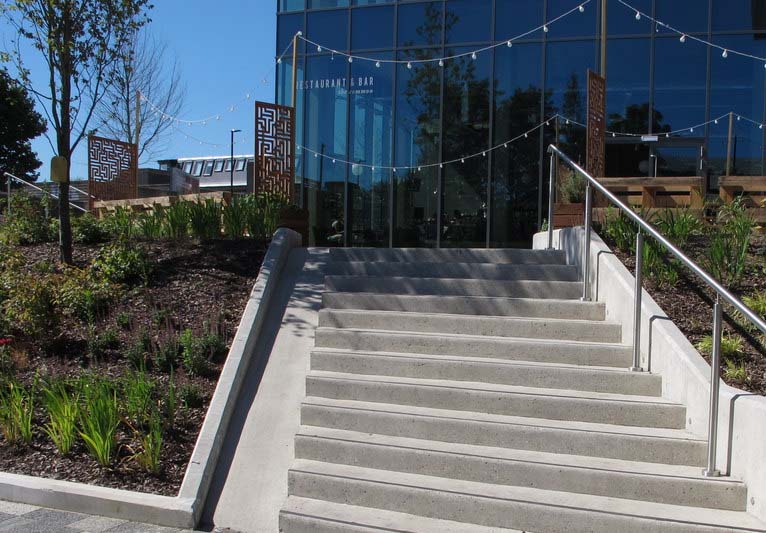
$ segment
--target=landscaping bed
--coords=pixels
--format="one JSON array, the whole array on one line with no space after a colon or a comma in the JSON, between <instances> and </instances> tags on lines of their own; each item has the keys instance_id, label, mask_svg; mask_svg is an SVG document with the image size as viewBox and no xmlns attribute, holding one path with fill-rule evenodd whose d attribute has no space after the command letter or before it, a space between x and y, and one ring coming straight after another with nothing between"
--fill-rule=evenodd
<instances>
[{"instance_id":1,"label":"landscaping bed","mask_svg":"<svg viewBox=\"0 0 766 533\"><path fill-rule=\"evenodd\" d=\"M171 496L177 495L227 353L266 252L267 242L263 237L247 238L241 233L226 238L228 226L218 228L218 238L200 238L189 221L183 232L163 221L168 214L158 215L156 234L150 237L142 233L140 217L125 213L100 222L88 217L76 223L75 234L82 242L75 245L73 267L58 264L58 246L52 243L18 244L19 224L0 226L0 375L0 471L37 476ZM41 227L51 222L33 219L40 213L34 208L26 216ZM43 230L33 241L50 239Z\"/></svg>"},{"instance_id":2,"label":"landscaping bed","mask_svg":"<svg viewBox=\"0 0 766 533\"><path fill-rule=\"evenodd\" d=\"M649 217L662 233L667 236L693 260L720 281L735 295L762 317L766 317L766 235L751 223L747 224L748 212L734 207L734 214L729 210L709 215L705 220L693 222L694 214L681 212L675 216L656 212L642 214ZM648 238L644 257L644 287L709 363L710 359L714 293L693 273L660 251L659 247ZM725 303L721 374L727 384L757 394L766 395L766 338L729 305ZM635 231L625 219L612 212L599 230L607 243L631 273L635 273L635 246ZM746 229L737 230L735 218L740 218L739 226Z\"/></svg>"}]
</instances>

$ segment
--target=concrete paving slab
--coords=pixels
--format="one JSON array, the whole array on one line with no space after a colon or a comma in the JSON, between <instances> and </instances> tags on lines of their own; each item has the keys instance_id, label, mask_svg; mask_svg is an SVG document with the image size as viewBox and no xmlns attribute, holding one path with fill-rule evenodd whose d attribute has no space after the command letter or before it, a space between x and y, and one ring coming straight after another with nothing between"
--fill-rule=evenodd
<instances>
[{"instance_id":1,"label":"concrete paving slab","mask_svg":"<svg viewBox=\"0 0 766 533\"><path fill-rule=\"evenodd\" d=\"M117 527L126 523L127 521L113 518L94 516L90 516L79 521L70 524L66 527L73 531L85 533L101 533L112 530Z\"/></svg>"},{"instance_id":2,"label":"concrete paving slab","mask_svg":"<svg viewBox=\"0 0 766 533\"><path fill-rule=\"evenodd\" d=\"M35 506L24 504L5 501L0 500L0 513L2 513L19 516L39 509L40 508Z\"/></svg>"},{"instance_id":3,"label":"concrete paving slab","mask_svg":"<svg viewBox=\"0 0 766 533\"><path fill-rule=\"evenodd\" d=\"M0 532L5 533L50 533L50 530L38 528L33 520L26 519L20 516L16 516L6 521L0 523Z\"/></svg>"}]
</instances>

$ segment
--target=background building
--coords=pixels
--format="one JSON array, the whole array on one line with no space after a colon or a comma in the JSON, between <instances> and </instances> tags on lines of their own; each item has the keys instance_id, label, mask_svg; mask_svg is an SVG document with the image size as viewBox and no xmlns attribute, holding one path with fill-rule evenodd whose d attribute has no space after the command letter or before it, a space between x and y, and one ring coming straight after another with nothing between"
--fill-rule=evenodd
<instances>
[{"instance_id":1,"label":"background building","mask_svg":"<svg viewBox=\"0 0 766 533\"><path fill-rule=\"evenodd\" d=\"M420 171L392 171L331 162L333 158L375 166L416 166L458 158L506 142L559 113L574 121L585 122L587 69L599 70L599 0L587 3L584 10L527 35L508 46L446 62L443 68L435 64L396 65L354 61L327 52L327 48L375 58L409 60L453 55L504 42L581 5L578 0L454 0L422 1L364 0L279 0L277 50L283 52L298 29L324 49L300 41L296 143L328 157L298 149L297 173L311 218L311 244L326 245L340 222L346 229L345 244L354 246L510 247L525 242L543 221L547 178L546 145L555 140L555 121L512 144L482 157ZM687 128L686 132L646 144L639 138L608 137L606 174L614 176L653 175L656 155L658 176L703 175L713 190L725 166L729 120L690 129L731 111L756 120L734 122L733 174L764 175L764 138L766 70L762 62L731 55L688 39L681 43L678 35L654 24L616 0L608 0L607 104L608 128L616 132L661 133ZM761 0L627 0L630 5L686 33L759 57L766 56L766 3ZM574 158L584 158L584 129L561 119L559 140ZM278 66L277 102L290 106L292 59L289 53Z\"/></svg>"}]
</instances>

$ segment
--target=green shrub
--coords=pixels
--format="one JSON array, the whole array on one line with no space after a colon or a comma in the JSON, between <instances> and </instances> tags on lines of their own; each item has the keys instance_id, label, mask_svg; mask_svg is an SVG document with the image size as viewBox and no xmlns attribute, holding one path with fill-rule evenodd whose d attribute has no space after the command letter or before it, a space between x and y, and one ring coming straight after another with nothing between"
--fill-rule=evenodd
<instances>
[{"instance_id":1,"label":"green shrub","mask_svg":"<svg viewBox=\"0 0 766 533\"><path fill-rule=\"evenodd\" d=\"M179 202L172 205L164 210L163 229L163 235L171 239L177 240L185 238L188 234L190 222L189 217L189 202Z\"/></svg>"},{"instance_id":2,"label":"green shrub","mask_svg":"<svg viewBox=\"0 0 766 533\"><path fill-rule=\"evenodd\" d=\"M151 417L149 422L147 431L141 436L141 451L135 454L134 458L139 465L147 471L156 475L161 471L161 451L163 442L162 427L162 422L158 414L154 413Z\"/></svg>"},{"instance_id":3,"label":"green shrub","mask_svg":"<svg viewBox=\"0 0 766 533\"><path fill-rule=\"evenodd\" d=\"M151 417L153 408L153 395L155 388L155 384L153 380L148 379L143 371L136 371L128 374L123 381L123 399L122 407L123 413L127 420L133 425L142 427L148 423Z\"/></svg>"},{"instance_id":4,"label":"green shrub","mask_svg":"<svg viewBox=\"0 0 766 533\"><path fill-rule=\"evenodd\" d=\"M87 345L87 356L90 361L95 362L104 358L107 354L109 350L114 350L119 348L119 338L115 330L109 328L97 334L95 326L92 322L88 328L88 332L86 341Z\"/></svg>"},{"instance_id":5,"label":"green shrub","mask_svg":"<svg viewBox=\"0 0 766 533\"><path fill-rule=\"evenodd\" d=\"M635 252L635 243L637 231L637 227L622 211L609 207L606 212L603 228L606 236L614 242L618 249L624 252Z\"/></svg>"},{"instance_id":6,"label":"green shrub","mask_svg":"<svg viewBox=\"0 0 766 533\"><path fill-rule=\"evenodd\" d=\"M174 426L177 411L178 409L178 395L172 370L171 372L166 393L163 400L163 411L165 427L170 428Z\"/></svg>"},{"instance_id":7,"label":"green shrub","mask_svg":"<svg viewBox=\"0 0 766 533\"><path fill-rule=\"evenodd\" d=\"M131 241L134 235L136 215L132 209L123 207L119 207L115 211L104 218L104 224L112 236L117 239L123 241Z\"/></svg>"},{"instance_id":8,"label":"green shrub","mask_svg":"<svg viewBox=\"0 0 766 533\"><path fill-rule=\"evenodd\" d=\"M199 340L201 349L209 361L213 361L217 362L224 358L227 354L228 350L226 343L220 335L214 332L210 332L201 336Z\"/></svg>"},{"instance_id":9,"label":"green shrub","mask_svg":"<svg viewBox=\"0 0 766 533\"><path fill-rule=\"evenodd\" d=\"M0 240L6 244L21 245L29 245L52 241L55 237L49 221L46 217L44 205L42 201L23 192L12 193L11 202L11 214L7 216L0 232Z\"/></svg>"},{"instance_id":10,"label":"green shrub","mask_svg":"<svg viewBox=\"0 0 766 533\"><path fill-rule=\"evenodd\" d=\"M746 264L748 248L750 243L754 221L752 215L748 212L741 199L737 199L733 202L720 208L715 225L709 228L710 243L706 251L706 265L713 276L727 286L735 285L741 280Z\"/></svg>"},{"instance_id":11,"label":"green shrub","mask_svg":"<svg viewBox=\"0 0 766 533\"><path fill-rule=\"evenodd\" d=\"M280 212L283 208L287 207L289 203L287 199L282 195L271 193L259 193L261 194L248 196L243 199L247 224L247 231L252 238L267 239L271 237L276 230L279 222Z\"/></svg>"},{"instance_id":12,"label":"green shrub","mask_svg":"<svg viewBox=\"0 0 766 533\"><path fill-rule=\"evenodd\" d=\"M701 232L703 228L703 224L698 216L688 209L676 210L670 209L660 210L655 220L655 225L662 235L666 237L677 246L682 248L687 244L690 237Z\"/></svg>"},{"instance_id":13,"label":"green shrub","mask_svg":"<svg viewBox=\"0 0 766 533\"><path fill-rule=\"evenodd\" d=\"M116 315L115 320L117 326L123 330L130 330L132 325L132 318L130 314L126 312L121 312Z\"/></svg>"},{"instance_id":14,"label":"green shrub","mask_svg":"<svg viewBox=\"0 0 766 533\"><path fill-rule=\"evenodd\" d=\"M141 236L147 239L157 239L163 236L163 229L165 225L165 213L163 207L157 206L150 211L145 212L139 215L137 219L137 228Z\"/></svg>"},{"instance_id":15,"label":"green shrub","mask_svg":"<svg viewBox=\"0 0 766 533\"><path fill-rule=\"evenodd\" d=\"M196 384L190 383L182 385L179 389L178 396L182 405L187 408L198 408L204 406L204 397L200 389Z\"/></svg>"},{"instance_id":16,"label":"green shrub","mask_svg":"<svg viewBox=\"0 0 766 533\"><path fill-rule=\"evenodd\" d=\"M173 334L169 334L161 337L154 352L152 360L156 369L165 372L172 372L177 365L178 361L178 356L180 349L178 338Z\"/></svg>"},{"instance_id":17,"label":"green shrub","mask_svg":"<svg viewBox=\"0 0 766 533\"><path fill-rule=\"evenodd\" d=\"M80 394L78 386L72 390L62 381L56 381L46 385L43 390L43 401L49 422L45 425L44 430L62 455L68 454L75 442L77 431L77 422L80 415Z\"/></svg>"},{"instance_id":18,"label":"green shrub","mask_svg":"<svg viewBox=\"0 0 766 533\"><path fill-rule=\"evenodd\" d=\"M94 379L87 381L83 391L84 404L80 414L79 424L80 428L79 433L92 457L102 466L109 466L115 450L116 438L116 431L119 424L119 412L116 392L112 384L105 380Z\"/></svg>"},{"instance_id":19,"label":"green shrub","mask_svg":"<svg viewBox=\"0 0 766 533\"><path fill-rule=\"evenodd\" d=\"M74 242L85 244L94 244L104 242L109 238L110 232L107 225L90 213L86 213L79 216L73 217L71 222L72 228L72 235Z\"/></svg>"},{"instance_id":20,"label":"green shrub","mask_svg":"<svg viewBox=\"0 0 766 533\"><path fill-rule=\"evenodd\" d=\"M723 372L725 378L731 381L736 382L742 383L746 382L748 377L746 368L744 363L737 364L735 361L729 360L725 360L726 366Z\"/></svg>"},{"instance_id":21,"label":"green shrub","mask_svg":"<svg viewBox=\"0 0 766 533\"><path fill-rule=\"evenodd\" d=\"M92 267L97 276L112 283L130 283L139 282L144 284L148 282L152 269L152 264L147 254L142 248L120 243L104 247L93 262Z\"/></svg>"},{"instance_id":22,"label":"green shrub","mask_svg":"<svg viewBox=\"0 0 766 533\"><path fill-rule=\"evenodd\" d=\"M240 239L244 237L248 226L248 219L247 212L253 202L249 197L234 197L228 206L226 206L223 212L223 220L224 232L227 237L233 239Z\"/></svg>"},{"instance_id":23,"label":"green shrub","mask_svg":"<svg viewBox=\"0 0 766 533\"><path fill-rule=\"evenodd\" d=\"M721 340L721 355L723 359L736 359L740 357L743 347L743 340L739 337L734 335L730 335L723 333ZM698 342L696 346L699 351L706 355L711 355L713 347L713 340L711 335L708 335Z\"/></svg>"},{"instance_id":24,"label":"green shrub","mask_svg":"<svg viewBox=\"0 0 766 533\"><path fill-rule=\"evenodd\" d=\"M743 297L743 303L744 303L759 316L766 319L766 291L760 291L748 296Z\"/></svg>"},{"instance_id":25,"label":"green shrub","mask_svg":"<svg viewBox=\"0 0 766 533\"><path fill-rule=\"evenodd\" d=\"M93 323L96 316L106 311L108 307L120 294L119 288L112 284L107 279L92 275L89 271L79 269L75 267L68 267L63 272L56 289L56 303L64 314L76 317Z\"/></svg>"},{"instance_id":26,"label":"green shrub","mask_svg":"<svg viewBox=\"0 0 766 533\"><path fill-rule=\"evenodd\" d=\"M25 336L32 337L50 339L57 335L59 322L55 307L56 286L52 277L35 275L23 272L6 270L2 276L0 292L0 305L4 318L11 329Z\"/></svg>"},{"instance_id":27,"label":"green shrub","mask_svg":"<svg viewBox=\"0 0 766 533\"><path fill-rule=\"evenodd\" d=\"M147 370L149 359L149 355L142 342L135 342L127 347L124 351L123 354L130 367L139 371Z\"/></svg>"},{"instance_id":28,"label":"green shrub","mask_svg":"<svg viewBox=\"0 0 766 533\"><path fill-rule=\"evenodd\" d=\"M5 341L9 341L9 339L4 338L0 340L4 342L0 346L0 383L3 377L12 376L15 374L16 368L16 363L13 357L9 343L5 343Z\"/></svg>"},{"instance_id":29,"label":"green shrub","mask_svg":"<svg viewBox=\"0 0 766 533\"><path fill-rule=\"evenodd\" d=\"M209 363L202 339L194 335L193 330L185 329L179 337L179 342L181 349L181 356L182 364L187 373L193 376L197 376L206 375L209 371Z\"/></svg>"},{"instance_id":30,"label":"green shrub","mask_svg":"<svg viewBox=\"0 0 766 533\"><path fill-rule=\"evenodd\" d=\"M559 188L559 200L564 203L579 203L584 202L585 198L586 184L585 178L580 174L572 170L565 169L566 175L561 178Z\"/></svg>"},{"instance_id":31,"label":"green shrub","mask_svg":"<svg viewBox=\"0 0 766 533\"><path fill-rule=\"evenodd\" d=\"M26 388L13 380L4 384L0 390L0 430L8 443L13 444L30 444L33 438L32 421L35 407L36 385Z\"/></svg>"},{"instance_id":32,"label":"green shrub","mask_svg":"<svg viewBox=\"0 0 766 533\"><path fill-rule=\"evenodd\" d=\"M208 199L203 202L191 203L188 207L189 218L192 235L197 239L208 240L220 238L221 234L221 219L222 213L221 204L212 199Z\"/></svg>"}]
</instances>

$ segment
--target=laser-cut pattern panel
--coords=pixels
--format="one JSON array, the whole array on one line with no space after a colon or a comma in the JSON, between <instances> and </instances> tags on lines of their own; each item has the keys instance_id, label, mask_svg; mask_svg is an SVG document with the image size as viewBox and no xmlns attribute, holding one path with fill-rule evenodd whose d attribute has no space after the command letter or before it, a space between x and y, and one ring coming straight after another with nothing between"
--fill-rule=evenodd
<instances>
[{"instance_id":1,"label":"laser-cut pattern panel","mask_svg":"<svg viewBox=\"0 0 766 533\"><path fill-rule=\"evenodd\" d=\"M295 153L295 118L293 108L261 102L256 102L255 106L255 144L255 193L267 192L279 194L288 197L292 203L294 199Z\"/></svg>"},{"instance_id":2,"label":"laser-cut pattern panel","mask_svg":"<svg viewBox=\"0 0 766 533\"><path fill-rule=\"evenodd\" d=\"M137 198L137 145L95 136L88 136L88 157L89 191L91 195L91 208L94 201L103 200L117 200Z\"/></svg>"}]
</instances>

